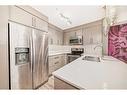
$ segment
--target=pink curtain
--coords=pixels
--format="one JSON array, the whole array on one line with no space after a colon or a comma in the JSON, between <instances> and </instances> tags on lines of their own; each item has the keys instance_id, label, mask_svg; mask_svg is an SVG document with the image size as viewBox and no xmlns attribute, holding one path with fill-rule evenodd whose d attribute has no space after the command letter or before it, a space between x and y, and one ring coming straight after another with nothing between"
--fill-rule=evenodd
<instances>
[{"instance_id":1,"label":"pink curtain","mask_svg":"<svg viewBox=\"0 0 127 95\"><path fill-rule=\"evenodd\" d=\"M123 24L121 25L111 26L108 34L108 55L112 56L118 59L127 63L127 24Z\"/></svg>"}]
</instances>

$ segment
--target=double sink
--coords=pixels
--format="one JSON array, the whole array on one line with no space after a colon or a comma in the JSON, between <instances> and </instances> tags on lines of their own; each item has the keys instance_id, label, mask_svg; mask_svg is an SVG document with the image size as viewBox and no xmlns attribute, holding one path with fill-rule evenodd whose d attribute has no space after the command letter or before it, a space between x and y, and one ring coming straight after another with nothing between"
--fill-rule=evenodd
<instances>
[{"instance_id":1,"label":"double sink","mask_svg":"<svg viewBox=\"0 0 127 95\"><path fill-rule=\"evenodd\" d=\"M100 62L100 57L87 56L86 55L83 59L82 57L82 60L92 61L96 62Z\"/></svg>"}]
</instances>

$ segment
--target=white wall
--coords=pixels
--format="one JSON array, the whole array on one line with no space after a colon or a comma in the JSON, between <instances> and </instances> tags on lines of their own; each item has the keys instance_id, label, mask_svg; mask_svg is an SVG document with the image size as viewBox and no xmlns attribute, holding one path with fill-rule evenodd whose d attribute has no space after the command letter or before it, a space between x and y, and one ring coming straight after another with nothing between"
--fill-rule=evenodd
<instances>
[{"instance_id":1,"label":"white wall","mask_svg":"<svg viewBox=\"0 0 127 95\"><path fill-rule=\"evenodd\" d=\"M126 13L127 9L127 6L117 6L117 23L115 24L118 24L123 23L121 24L126 23L127 23L127 11ZM108 54L108 35L106 36L103 35L103 54L106 55Z\"/></svg>"},{"instance_id":2,"label":"white wall","mask_svg":"<svg viewBox=\"0 0 127 95\"><path fill-rule=\"evenodd\" d=\"M127 24L126 20L127 22L127 6L120 6L118 7L117 8L117 13L118 19L117 17L117 22L124 22L122 23L126 22Z\"/></svg>"}]
</instances>

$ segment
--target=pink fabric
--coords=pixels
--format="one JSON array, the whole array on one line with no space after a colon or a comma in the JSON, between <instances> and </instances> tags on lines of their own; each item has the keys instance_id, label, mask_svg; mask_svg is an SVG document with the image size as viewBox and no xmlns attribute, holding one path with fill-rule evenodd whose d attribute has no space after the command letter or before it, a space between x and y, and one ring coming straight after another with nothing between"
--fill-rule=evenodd
<instances>
[{"instance_id":1,"label":"pink fabric","mask_svg":"<svg viewBox=\"0 0 127 95\"><path fill-rule=\"evenodd\" d=\"M122 24L124 25L118 25L110 27L110 29L108 35L108 55L112 56L118 59L127 63L127 24Z\"/></svg>"}]
</instances>

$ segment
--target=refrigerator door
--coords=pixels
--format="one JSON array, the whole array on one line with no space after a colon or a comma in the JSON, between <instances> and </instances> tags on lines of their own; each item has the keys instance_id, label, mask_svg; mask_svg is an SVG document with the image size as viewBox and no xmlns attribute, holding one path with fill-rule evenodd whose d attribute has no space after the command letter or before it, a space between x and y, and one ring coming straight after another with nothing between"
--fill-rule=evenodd
<instances>
[{"instance_id":1,"label":"refrigerator door","mask_svg":"<svg viewBox=\"0 0 127 95\"><path fill-rule=\"evenodd\" d=\"M11 78L10 76L11 80L11 89L31 89L32 87L32 73L30 58L28 57L30 57L29 38L29 33L32 32L32 29L28 27L15 23L11 22L9 22L9 26L10 48L10 72Z\"/></svg>"},{"instance_id":2,"label":"refrigerator door","mask_svg":"<svg viewBox=\"0 0 127 95\"><path fill-rule=\"evenodd\" d=\"M33 29L32 35L33 41L33 55L32 53L33 57L33 88L37 88L43 84L44 82L48 80L48 57L47 59L48 55L48 38L47 33L39 30Z\"/></svg>"}]
</instances>

